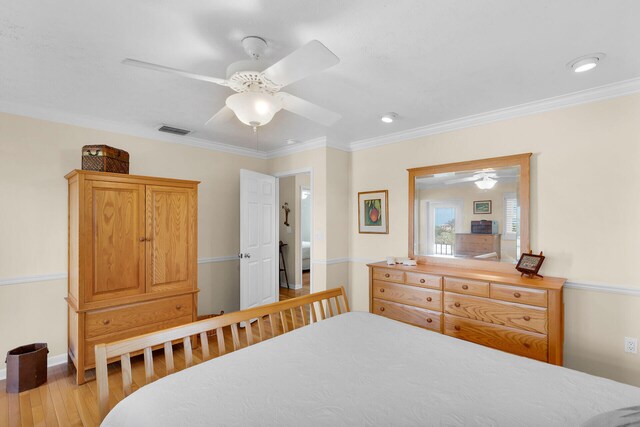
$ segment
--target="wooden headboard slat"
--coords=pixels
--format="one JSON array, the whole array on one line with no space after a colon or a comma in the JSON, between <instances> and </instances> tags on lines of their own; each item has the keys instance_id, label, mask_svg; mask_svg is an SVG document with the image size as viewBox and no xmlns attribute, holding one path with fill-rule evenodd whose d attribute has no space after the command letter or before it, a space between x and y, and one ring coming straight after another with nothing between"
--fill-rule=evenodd
<instances>
[{"instance_id":1,"label":"wooden headboard slat","mask_svg":"<svg viewBox=\"0 0 640 427\"><path fill-rule=\"evenodd\" d=\"M106 344L99 344L95 346L98 399L101 420L105 417L109 410L109 383L107 363L114 358L120 358L122 369L124 396L130 395L132 388L132 378L130 354L143 351L144 357L146 383L153 381L158 375L154 372L153 348L164 346L165 366L167 375L174 372L173 342L183 341L185 364L187 368L193 364L191 338L200 335L202 346L203 361L209 358L207 331L216 330L219 352L218 356L225 355L224 327L231 326L233 349L237 350L241 345L238 327L240 323L247 322L245 330L247 346L256 342L249 323L257 318L260 341L267 339L263 317L269 316L271 337L279 335L275 320L278 316L282 324L282 334L309 324L303 307L309 305L313 322L326 319L324 305L326 301L329 317L334 316L331 300L335 300L338 315L342 313L339 301L341 298L346 312L350 311L344 287L333 289L258 307L231 313L127 339ZM302 325L296 320L296 309L302 314ZM315 302L319 305L320 319L316 318ZM291 328L287 318L287 311L291 317Z\"/></svg>"}]
</instances>

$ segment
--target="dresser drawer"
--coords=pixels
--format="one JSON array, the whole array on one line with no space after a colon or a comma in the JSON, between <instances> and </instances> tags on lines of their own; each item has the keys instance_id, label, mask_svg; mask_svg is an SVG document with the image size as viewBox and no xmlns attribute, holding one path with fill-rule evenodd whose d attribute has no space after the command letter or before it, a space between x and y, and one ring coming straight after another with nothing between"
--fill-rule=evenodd
<instances>
[{"instance_id":1,"label":"dresser drawer","mask_svg":"<svg viewBox=\"0 0 640 427\"><path fill-rule=\"evenodd\" d=\"M461 318L446 314L445 319L444 333L448 335L507 352L527 357L541 361L547 361L547 352L548 348L547 337L544 335L521 331L507 327L489 324L483 322Z\"/></svg>"},{"instance_id":2,"label":"dresser drawer","mask_svg":"<svg viewBox=\"0 0 640 427\"><path fill-rule=\"evenodd\" d=\"M466 294L478 296L489 296L489 282L476 281L474 280L444 277L444 287L447 291Z\"/></svg>"},{"instance_id":3,"label":"dresser drawer","mask_svg":"<svg viewBox=\"0 0 640 427\"><path fill-rule=\"evenodd\" d=\"M100 336L85 340L85 366L92 367L95 365L95 345L105 343L113 342L137 336L144 334L158 331L169 328L186 324L192 322L192 316L190 313L189 315L163 322L152 324L142 326L104 336Z\"/></svg>"},{"instance_id":4,"label":"dresser drawer","mask_svg":"<svg viewBox=\"0 0 640 427\"><path fill-rule=\"evenodd\" d=\"M128 330L139 326L157 323L180 317L187 315L192 315L192 294L168 298L130 305L119 308L108 309L92 312L87 312L85 320L85 337L90 338Z\"/></svg>"},{"instance_id":5,"label":"dresser drawer","mask_svg":"<svg viewBox=\"0 0 640 427\"><path fill-rule=\"evenodd\" d=\"M439 332L441 331L441 325L442 315L441 313L406 305L374 298L373 303L373 313L392 319Z\"/></svg>"},{"instance_id":6,"label":"dresser drawer","mask_svg":"<svg viewBox=\"0 0 640 427\"><path fill-rule=\"evenodd\" d=\"M452 315L515 328L527 331L547 334L547 309L540 308L511 303L497 301L485 298L461 295L453 293L444 292L444 312Z\"/></svg>"},{"instance_id":7,"label":"dresser drawer","mask_svg":"<svg viewBox=\"0 0 640 427\"><path fill-rule=\"evenodd\" d=\"M404 272L402 271L390 269L380 268L373 268L373 279L385 281L399 282L402 283L404 282Z\"/></svg>"},{"instance_id":8,"label":"dresser drawer","mask_svg":"<svg viewBox=\"0 0 640 427\"><path fill-rule=\"evenodd\" d=\"M410 272L406 272L406 283L418 286L436 289L442 289L442 277L421 273Z\"/></svg>"},{"instance_id":9,"label":"dresser drawer","mask_svg":"<svg viewBox=\"0 0 640 427\"><path fill-rule=\"evenodd\" d=\"M547 307L547 291L543 290L512 286L501 284L491 283L490 288L490 294L491 298L507 301L518 302L518 303L534 305L542 307Z\"/></svg>"},{"instance_id":10,"label":"dresser drawer","mask_svg":"<svg viewBox=\"0 0 640 427\"><path fill-rule=\"evenodd\" d=\"M418 287L374 280L373 285L373 297L376 298L424 308L436 311L441 311L442 292Z\"/></svg>"}]
</instances>

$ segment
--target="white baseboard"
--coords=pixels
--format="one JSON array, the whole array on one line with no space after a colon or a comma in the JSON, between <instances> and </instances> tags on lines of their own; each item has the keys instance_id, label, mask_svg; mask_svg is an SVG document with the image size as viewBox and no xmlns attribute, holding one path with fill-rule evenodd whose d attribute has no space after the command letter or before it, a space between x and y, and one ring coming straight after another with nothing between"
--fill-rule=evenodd
<instances>
[{"instance_id":1,"label":"white baseboard","mask_svg":"<svg viewBox=\"0 0 640 427\"><path fill-rule=\"evenodd\" d=\"M47 366L50 367L60 365L66 363L67 363L68 357L66 353L62 354L53 356L49 356L47 360ZM0 369L0 380L2 380L6 379L6 367L2 369Z\"/></svg>"}]
</instances>

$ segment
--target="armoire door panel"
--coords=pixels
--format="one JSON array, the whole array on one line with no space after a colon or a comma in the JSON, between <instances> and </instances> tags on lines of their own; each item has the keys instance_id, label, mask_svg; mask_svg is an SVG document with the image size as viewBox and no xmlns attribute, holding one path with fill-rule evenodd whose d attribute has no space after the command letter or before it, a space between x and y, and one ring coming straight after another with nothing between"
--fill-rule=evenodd
<instances>
[{"instance_id":1,"label":"armoire door panel","mask_svg":"<svg viewBox=\"0 0 640 427\"><path fill-rule=\"evenodd\" d=\"M145 293L145 255L144 185L87 181L85 193L85 205L88 211L84 219L89 222L84 230L90 230L87 240L87 250L91 250L91 256L86 258L89 272L85 277L85 300L89 302Z\"/></svg>"},{"instance_id":2,"label":"armoire door panel","mask_svg":"<svg viewBox=\"0 0 640 427\"><path fill-rule=\"evenodd\" d=\"M192 269L193 260L196 255L195 228L196 216L195 191L191 189L155 186L146 186L146 206L147 250L146 254L147 264L147 291L153 292L181 288L190 288L192 284L192 278L195 273Z\"/></svg>"}]
</instances>

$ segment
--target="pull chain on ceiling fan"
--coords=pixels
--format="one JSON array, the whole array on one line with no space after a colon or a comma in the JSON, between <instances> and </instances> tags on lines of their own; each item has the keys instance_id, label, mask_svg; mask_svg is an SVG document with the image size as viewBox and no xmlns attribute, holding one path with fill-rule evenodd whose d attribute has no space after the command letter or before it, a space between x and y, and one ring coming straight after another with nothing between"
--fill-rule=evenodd
<instances>
[{"instance_id":1,"label":"pull chain on ceiling fan","mask_svg":"<svg viewBox=\"0 0 640 427\"><path fill-rule=\"evenodd\" d=\"M256 129L270 122L278 111L284 109L326 126L331 126L340 119L341 115L300 98L279 90L286 86L335 65L339 62L339 58L317 40L312 41L270 66L261 58L267 47L266 41L260 37L250 36L242 40L243 49L252 59L232 63L227 69L227 80L128 58L122 61L123 64L165 72L228 87L237 92L226 99L225 106L214 115L205 125L219 124L229 121L234 115L243 123Z\"/></svg>"}]
</instances>

